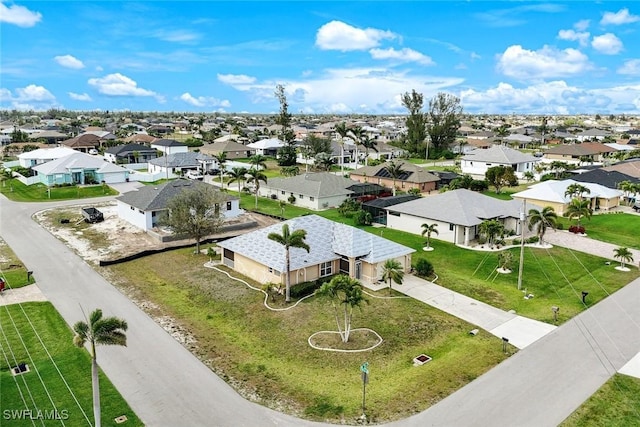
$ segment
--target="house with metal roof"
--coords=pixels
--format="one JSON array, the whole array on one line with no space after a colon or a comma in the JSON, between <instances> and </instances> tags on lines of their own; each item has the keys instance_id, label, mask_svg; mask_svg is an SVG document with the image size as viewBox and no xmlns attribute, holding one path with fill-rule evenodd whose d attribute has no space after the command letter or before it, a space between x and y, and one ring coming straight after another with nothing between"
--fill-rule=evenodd
<instances>
[{"instance_id":1,"label":"house with metal roof","mask_svg":"<svg viewBox=\"0 0 640 427\"><path fill-rule=\"evenodd\" d=\"M349 188L358 183L358 182L341 176L325 172L318 173L306 173L292 177L274 178L270 178L267 183L261 185L259 189L259 195L276 200L288 201L292 195L295 199L295 205L314 210L322 210L337 207L345 200L352 197L354 191Z\"/></svg>"},{"instance_id":2,"label":"house with metal roof","mask_svg":"<svg viewBox=\"0 0 640 427\"><path fill-rule=\"evenodd\" d=\"M120 218L145 231L147 231L157 226L158 221L162 214L167 208L169 201L183 191L195 188L197 186L211 186L209 184L194 180L178 179L154 186L144 186L116 197L117 205L117 213ZM234 218L245 212L239 208L239 198L226 195L226 202L221 206L217 207L226 219Z\"/></svg>"},{"instance_id":3,"label":"house with metal roof","mask_svg":"<svg viewBox=\"0 0 640 427\"><path fill-rule=\"evenodd\" d=\"M41 164L64 157L68 156L77 152L77 151L64 146L49 148L42 148L22 153L17 156L20 166L27 168Z\"/></svg>"},{"instance_id":4,"label":"house with metal roof","mask_svg":"<svg viewBox=\"0 0 640 427\"><path fill-rule=\"evenodd\" d=\"M210 170L218 169L218 163L216 159L201 153L193 152L177 152L179 153L169 154L149 160L147 166L148 172L152 174L161 173L170 173L179 175L189 170L197 170L206 173Z\"/></svg>"},{"instance_id":5,"label":"house with metal roof","mask_svg":"<svg viewBox=\"0 0 640 427\"><path fill-rule=\"evenodd\" d=\"M71 154L33 167L31 168L36 172L40 182L48 186L68 184L96 184L104 181L106 184L126 182L130 174L129 170L106 161L103 158L75 151Z\"/></svg>"},{"instance_id":6,"label":"house with metal roof","mask_svg":"<svg viewBox=\"0 0 640 427\"><path fill-rule=\"evenodd\" d=\"M270 156L274 156L277 154L278 150L285 146L285 143L281 140L277 138L270 138L266 139L263 139L246 145L251 149L254 149L258 155Z\"/></svg>"},{"instance_id":7,"label":"house with metal roof","mask_svg":"<svg viewBox=\"0 0 640 427\"><path fill-rule=\"evenodd\" d=\"M282 233L282 224L288 224L291 232L301 229L307 232L305 241L310 248L309 252L300 248L290 248L290 281L292 285L342 273L361 281L365 285L375 284L382 279L382 267L387 260L394 259L399 262L406 273L411 269L411 255L415 250L354 227L332 221L317 215L306 215L235 237L218 243L223 248L222 261L225 265L248 277L261 283L285 283L286 255L284 246L267 238L270 233Z\"/></svg>"},{"instance_id":8,"label":"house with metal roof","mask_svg":"<svg viewBox=\"0 0 640 427\"><path fill-rule=\"evenodd\" d=\"M459 189L421 198L387 207L387 227L420 235L422 231L422 224L436 224L438 232L433 238L461 245L469 246L470 242L476 239L479 233L478 227L484 220L498 220L504 225L505 229L520 235L519 220L523 205L522 201L508 200L501 200L465 189Z\"/></svg>"},{"instance_id":9,"label":"house with metal roof","mask_svg":"<svg viewBox=\"0 0 640 427\"><path fill-rule=\"evenodd\" d=\"M501 166L512 167L516 176L520 179L524 178L525 173L534 171L534 165L540 160L536 157L502 145L494 145L486 149L477 149L470 152L461 158L461 169L463 174L468 174L474 176L480 176L484 177L489 168L497 166Z\"/></svg>"},{"instance_id":10,"label":"house with metal roof","mask_svg":"<svg viewBox=\"0 0 640 427\"><path fill-rule=\"evenodd\" d=\"M387 168L391 162L387 162L374 166L370 166L362 167L350 172L350 178L356 181L366 183L374 183L389 188L393 188L394 182L397 189L406 192L414 188L418 190L422 193L428 193L436 189L439 178L422 167L400 159L394 161L404 171L399 177L394 180L389 173Z\"/></svg>"}]
</instances>

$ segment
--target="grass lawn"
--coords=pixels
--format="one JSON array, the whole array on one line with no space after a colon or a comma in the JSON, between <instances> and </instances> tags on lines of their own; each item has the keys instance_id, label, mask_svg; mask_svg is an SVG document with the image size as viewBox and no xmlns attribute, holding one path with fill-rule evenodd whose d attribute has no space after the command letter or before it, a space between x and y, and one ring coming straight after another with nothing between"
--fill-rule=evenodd
<instances>
[{"instance_id":1,"label":"grass lawn","mask_svg":"<svg viewBox=\"0 0 640 427\"><path fill-rule=\"evenodd\" d=\"M598 240L605 241L613 244L630 248L640 249L640 220L640 216L626 213L605 214L593 215L591 219L583 220L582 223L586 230L588 237ZM566 231L570 225L575 224L575 220L570 221L566 218L558 218Z\"/></svg>"},{"instance_id":2,"label":"grass lawn","mask_svg":"<svg viewBox=\"0 0 640 427\"><path fill-rule=\"evenodd\" d=\"M640 379L620 374L616 374L560 425L564 427L594 427L598 426L617 427L640 426Z\"/></svg>"},{"instance_id":3,"label":"grass lawn","mask_svg":"<svg viewBox=\"0 0 640 427\"><path fill-rule=\"evenodd\" d=\"M27 280L27 270L20 260L16 256L9 246L0 238L0 276L5 280L7 288L19 288L29 284Z\"/></svg>"},{"instance_id":4,"label":"grass lawn","mask_svg":"<svg viewBox=\"0 0 640 427\"><path fill-rule=\"evenodd\" d=\"M106 185L59 187L51 187L50 192L50 198L47 190L48 187L40 183L27 186L15 178L5 181L0 188L0 193L4 194L10 200L21 202L38 202L52 200L64 200L89 198L115 195L119 194L116 190Z\"/></svg>"},{"instance_id":5,"label":"grass lawn","mask_svg":"<svg viewBox=\"0 0 640 427\"><path fill-rule=\"evenodd\" d=\"M0 360L0 377L3 417L9 411L31 410L34 415L39 410L47 413L56 409L66 425L75 426L93 424L91 369L91 358L86 350L75 347L72 342L73 333L51 304L45 302L33 303L0 307L0 340L4 355ZM103 425L116 425L113 419L125 414L128 420L123 426L142 426L142 423L106 377L102 373L100 379L102 419ZM21 362L27 363L31 372L16 376L11 375L10 368ZM7 421L8 425L24 426L32 425L31 420ZM50 420L42 425L53 425Z\"/></svg>"},{"instance_id":6,"label":"grass lawn","mask_svg":"<svg viewBox=\"0 0 640 427\"><path fill-rule=\"evenodd\" d=\"M150 314L154 316L169 315L196 337L197 343L191 350L210 363L214 371L248 397L266 405L307 418L351 423L361 414L362 388L359 367L365 361L370 362L370 382L367 388L367 415L376 422L402 418L423 410L479 376L508 356L503 353L500 340L483 331L475 337L468 335L472 325L409 298L387 299L369 297L369 303L354 313L353 327L368 327L378 332L384 339L382 345L370 351L359 353L339 353L314 350L306 343L309 336L318 331L336 329L330 305L312 297L287 312L271 312L262 305L263 295L204 266L207 256L194 254L191 247L104 268L103 273L137 301L153 301ZM422 367L414 367L411 360L424 352L434 359ZM377 295L388 295L386 289Z\"/></svg>"}]
</instances>

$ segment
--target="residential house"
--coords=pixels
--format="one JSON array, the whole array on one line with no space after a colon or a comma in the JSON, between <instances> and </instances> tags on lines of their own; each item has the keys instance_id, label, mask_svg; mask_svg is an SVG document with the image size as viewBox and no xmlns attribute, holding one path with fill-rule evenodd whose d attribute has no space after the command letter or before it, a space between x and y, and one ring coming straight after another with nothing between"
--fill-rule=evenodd
<instances>
[{"instance_id":1,"label":"residential house","mask_svg":"<svg viewBox=\"0 0 640 427\"><path fill-rule=\"evenodd\" d=\"M202 153L194 152L177 152L177 153L165 155L161 157L150 159L147 166L148 172L152 174L159 173L171 173L179 175L184 173L189 170L197 170L206 173L211 170L215 170L219 168L219 164L215 158L206 155Z\"/></svg>"},{"instance_id":2,"label":"residential house","mask_svg":"<svg viewBox=\"0 0 640 427\"><path fill-rule=\"evenodd\" d=\"M248 158L256 154L256 150L230 139L225 141L220 141L200 147L200 152L209 155L219 155L222 153L226 153L227 159L231 160L235 159Z\"/></svg>"},{"instance_id":3,"label":"residential house","mask_svg":"<svg viewBox=\"0 0 640 427\"><path fill-rule=\"evenodd\" d=\"M89 133L84 133L73 138L62 141L60 145L85 153L87 153L91 150L97 149L102 145L102 140L99 136Z\"/></svg>"},{"instance_id":4,"label":"residential house","mask_svg":"<svg viewBox=\"0 0 640 427\"><path fill-rule=\"evenodd\" d=\"M145 163L152 159L158 158L158 151L145 145L137 144L127 144L125 145L120 145L111 147L106 150L103 157L108 161L112 163L128 164L133 163Z\"/></svg>"},{"instance_id":5,"label":"residential house","mask_svg":"<svg viewBox=\"0 0 640 427\"><path fill-rule=\"evenodd\" d=\"M582 198L590 200L590 205L593 210L610 210L619 206L623 193L619 190L608 188L602 185L588 182L580 182L569 179L560 181L554 180L549 180L532 185L526 190L512 194L512 198L530 203L533 203L540 206L551 206L557 214L561 216L565 214L567 207L571 201L571 196L566 193L569 186L573 184L579 184L589 189L589 192L581 195Z\"/></svg>"},{"instance_id":6,"label":"residential house","mask_svg":"<svg viewBox=\"0 0 640 427\"><path fill-rule=\"evenodd\" d=\"M624 181L627 181L633 183L640 183L640 179L614 170L609 171L599 168L587 172L575 174L571 179L575 181L599 184L612 189L618 189L619 184Z\"/></svg>"},{"instance_id":7,"label":"residential house","mask_svg":"<svg viewBox=\"0 0 640 427\"><path fill-rule=\"evenodd\" d=\"M189 151L187 145L172 139L157 139L150 143L151 148L155 149L169 155L179 153L185 153Z\"/></svg>"},{"instance_id":8,"label":"residential house","mask_svg":"<svg viewBox=\"0 0 640 427\"><path fill-rule=\"evenodd\" d=\"M602 168L603 170L608 171L617 171L626 175L636 178L640 178L640 159L633 159L616 163L616 164Z\"/></svg>"},{"instance_id":9,"label":"residential house","mask_svg":"<svg viewBox=\"0 0 640 427\"><path fill-rule=\"evenodd\" d=\"M434 238L459 245L469 246L472 241L476 239L479 233L479 225L486 220L496 220L502 223L506 229L520 235L519 220L523 205L522 201L508 200L501 200L465 189L457 189L391 206L387 208L387 227L419 235L422 233L422 224L436 224L438 233Z\"/></svg>"},{"instance_id":10,"label":"residential house","mask_svg":"<svg viewBox=\"0 0 640 427\"><path fill-rule=\"evenodd\" d=\"M337 175L325 172L320 173L306 173L292 177L278 178L270 178L267 183L260 185L259 191L259 195L263 197L268 197L275 200L289 201L292 196L294 201L295 205L314 210L320 210L332 208L339 206L345 200L351 198L355 191L349 188L358 183L353 180Z\"/></svg>"},{"instance_id":11,"label":"residential house","mask_svg":"<svg viewBox=\"0 0 640 427\"><path fill-rule=\"evenodd\" d=\"M118 216L135 226L143 230L147 231L156 227L161 216L167 209L168 204L170 200L183 191L192 189L196 187L209 184L194 180L178 179L158 185L153 185L143 186L136 190L130 191L121 195L116 198ZM235 218L244 212L239 206L239 198L227 195L226 200L221 207L213 207L220 209L221 214L227 219Z\"/></svg>"},{"instance_id":12,"label":"residential house","mask_svg":"<svg viewBox=\"0 0 640 427\"><path fill-rule=\"evenodd\" d=\"M53 130L48 130L40 132L29 134L29 139L36 141L42 141L48 144L52 144L60 142L69 138L69 135Z\"/></svg>"},{"instance_id":13,"label":"residential house","mask_svg":"<svg viewBox=\"0 0 640 427\"><path fill-rule=\"evenodd\" d=\"M554 146L545 151L543 158L553 161L564 161L572 163L581 163L586 159L591 162L601 162L608 158L613 153L618 150L601 143L582 143L578 144L567 144Z\"/></svg>"},{"instance_id":14,"label":"residential house","mask_svg":"<svg viewBox=\"0 0 640 427\"><path fill-rule=\"evenodd\" d=\"M583 131L575 135L576 139L581 142L597 140L600 141L604 140L607 136L612 136L612 133L608 132L608 131L595 128L591 128Z\"/></svg>"},{"instance_id":15,"label":"residential house","mask_svg":"<svg viewBox=\"0 0 640 427\"><path fill-rule=\"evenodd\" d=\"M145 144L148 146L159 138L152 136L145 133L136 133L134 134L129 136L124 139L123 141L127 143L140 143Z\"/></svg>"},{"instance_id":16,"label":"residential house","mask_svg":"<svg viewBox=\"0 0 640 427\"><path fill-rule=\"evenodd\" d=\"M404 160L395 160L396 164L400 165L403 172L399 177L395 179L395 186L401 191L407 192L414 188L420 191L420 193L428 193L436 189L439 178L421 167ZM386 162L375 166L368 166L362 167L350 172L350 178L361 183L374 183L389 188L393 188L394 180L389 173L387 168L391 162Z\"/></svg>"},{"instance_id":17,"label":"residential house","mask_svg":"<svg viewBox=\"0 0 640 427\"><path fill-rule=\"evenodd\" d=\"M125 182L128 180L130 171L126 169L106 161L103 158L79 152L75 152L71 154L33 167L32 168L37 174L39 182L48 186L68 184L96 184L102 182L109 184Z\"/></svg>"},{"instance_id":18,"label":"residential house","mask_svg":"<svg viewBox=\"0 0 640 427\"><path fill-rule=\"evenodd\" d=\"M376 198L362 203L362 209L371 214L372 222L385 225L387 224L387 211L386 209L398 204L418 199L422 196L407 194L402 194L402 195L383 197Z\"/></svg>"},{"instance_id":19,"label":"residential house","mask_svg":"<svg viewBox=\"0 0 640 427\"><path fill-rule=\"evenodd\" d=\"M499 145L495 145L487 149L477 149L462 157L461 160L461 169L463 174L467 174L484 177L488 169L492 167L499 166L512 167L516 176L520 179L524 178L525 173L534 171L534 165L540 160L533 156L505 146Z\"/></svg>"},{"instance_id":20,"label":"residential house","mask_svg":"<svg viewBox=\"0 0 640 427\"><path fill-rule=\"evenodd\" d=\"M18 161L21 167L29 168L41 164L77 153L77 151L62 145L61 147L49 148L42 148L20 154L18 154Z\"/></svg>"},{"instance_id":21,"label":"residential house","mask_svg":"<svg viewBox=\"0 0 640 427\"><path fill-rule=\"evenodd\" d=\"M361 281L365 285L375 284L382 279L382 267L387 260L396 259L406 273L411 269L411 255L415 250L354 227L332 221L317 215L306 215L235 237L218 243L223 248L222 261L228 267L260 283L285 283L286 261L284 246L268 238L269 233L281 233L283 224L287 224L291 232L298 230L306 230L305 241L310 248L310 252L300 248L290 248L290 283L294 285L300 283L329 277L341 273Z\"/></svg>"},{"instance_id":22,"label":"residential house","mask_svg":"<svg viewBox=\"0 0 640 427\"><path fill-rule=\"evenodd\" d=\"M270 156L276 156L279 149L285 146L284 142L277 138L270 138L261 140L248 144L247 143L247 147L255 150L257 155Z\"/></svg>"}]
</instances>

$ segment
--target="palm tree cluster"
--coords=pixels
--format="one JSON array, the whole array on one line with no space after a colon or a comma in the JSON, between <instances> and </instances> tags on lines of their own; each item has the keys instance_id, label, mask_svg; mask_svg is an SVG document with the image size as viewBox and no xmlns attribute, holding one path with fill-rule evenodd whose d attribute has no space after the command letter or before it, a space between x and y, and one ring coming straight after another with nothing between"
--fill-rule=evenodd
<instances>
[{"instance_id":1,"label":"palm tree cluster","mask_svg":"<svg viewBox=\"0 0 640 427\"><path fill-rule=\"evenodd\" d=\"M351 330L351 324L354 310L356 307L360 308L363 303L368 302L364 295L362 285L356 280L346 275L340 274L331 279L330 281L323 284L316 292L317 296L328 299L333 307L335 319L342 342L344 343L348 342Z\"/></svg>"}]
</instances>

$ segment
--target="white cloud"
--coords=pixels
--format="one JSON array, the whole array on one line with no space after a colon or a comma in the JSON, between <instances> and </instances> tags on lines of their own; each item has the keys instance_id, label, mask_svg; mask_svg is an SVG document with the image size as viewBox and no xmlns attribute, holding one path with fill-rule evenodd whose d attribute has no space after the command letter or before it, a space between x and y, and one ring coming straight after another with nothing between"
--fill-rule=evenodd
<instances>
[{"instance_id":1,"label":"white cloud","mask_svg":"<svg viewBox=\"0 0 640 427\"><path fill-rule=\"evenodd\" d=\"M379 46L381 40L390 39L394 39L397 37L393 32L380 30L372 28L361 29L349 25L340 21L332 21L318 28L316 39L316 46L323 50L330 50L349 51L370 49Z\"/></svg>"},{"instance_id":2,"label":"white cloud","mask_svg":"<svg viewBox=\"0 0 640 427\"><path fill-rule=\"evenodd\" d=\"M136 82L130 78L119 73L114 73L101 78L92 78L87 81L92 86L101 94L109 96L153 96L158 98L158 96L155 92L138 87Z\"/></svg>"},{"instance_id":3,"label":"white cloud","mask_svg":"<svg viewBox=\"0 0 640 427\"><path fill-rule=\"evenodd\" d=\"M573 25L576 30L582 32L586 30L589 26L590 24L590 20L586 19L585 19L577 22Z\"/></svg>"},{"instance_id":4,"label":"white cloud","mask_svg":"<svg viewBox=\"0 0 640 427\"><path fill-rule=\"evenodd\" d=\"M617 71L618 74L633 75L640 76L640 59L633 59L625 62Z\"/></svg>"},{"instance_id":5,"label":"white cloud","mask_svg":"<svg viewBox=\"0 0 640 427\"><path fill-rule=\"evenodd\" d=\"M613 33L608 33L600 36L593 37L591 45L594 49L603 54L614 55L618 53L623 49L623 45L621 41Z\"/></svg>"},{"instance_id":6,"label":"white cloud","mask_svg":"<svg viewBox=\"0 0 640 427\"><path fill-rule=\"evenodd\" d=\"M216 98L212 97L205 97L201 96L197 97L192 96L190 93L187 92L178 97L182 100L187 103L197 107L208 107L206 106L229 108L232 104L227 100L220 100Z\"/></svg>"},{"instance_id":7,"label":"white cloud","mask_svg":"<svg viewBox=\"0 0 640 427\"><path fill-rule=\"evenodd\" d=\"M162 40L172 42L177 42L181 43L190 42L200 39L200 34L186 30L171 30L173 31L165 30L159 30L153 35Z\"/></svg>"},{"instance_id":8,"label":"white cloud","mask_svg":"<svg viewBox=\"0 0 640 427\"><path fill-rule=\"evenodd\" d=\"M72 92L68 92L69 97L75 100L80 101L86 101L84 102L92 101L92 98L87 93L79 94Z\"/></svg>"},{"instance_id":9,"label":"white cloud","mask_svg":"<svg viewBox=\"0 0 640 427\"><path fill-rule=\"evenodd\" d=\"M368 51L373 59L383 60L388 59L404 62L416 62L425 65L433 65L435 64L430 57L412 49L408 48L403 48L399 50L393 48L383 49L375 48Z\"/></svg>"},{"instance_id":10,"label":"white cloud","mask_svg":"<svg viewBox=\"0 0 640 427\"><path fill-rule=\"evenodd\" d=\"M12 96L11 91L5 88L0 88L0 102L8 102L12 100Z\"/></svg>"},{"instance_id":11,"label":"white cloud","mask_svg":"<svg viewBox=\"0 0 640 427\"><path fill-rule=\"evenodd\" d=\"M581 46L587 46L589 41L590 33L588 32L581 32L570 29L568 30L560 30L558 34L558 38L564 40L574 41L578 41Z\"/></svg>"},{"instance_id":12,"label":"white cloud","mask_svg":"<svg viewBox=\"0 0 640 427\"><path fill-rule=\"evenodd\" d=\"M238 85L253 84L257 78L241 74L239 75L229 74L217 74L217 77L220 82L233 86Z\"/></svg>"},{"instance_id":13,"label":"white cloud","mask_svg":"<svg viewBox=\"0 0 640 427\"><path fill-rule=\"evenodd\" d=\"M81 69L85 67L82 61L78 59L71 55L64 55L62 56L55 56L54 59L58 64L66 68L77 69Z\"/></svg>"},{"instance_id":14,"label":"white cloud","mask_svg":"<svg viewBox=\"0 0 640 427\"><path fill-rule=\"evenodd\" d=\"M591 66L586 55L575 49L567 49L561 50L545 45L542 49L535 51L524 49L519 45L512 45L505 50L503 54L498 55L498 60L497 69L506 76L521 79L539 79L554 78L579 74L591 68Z\"/></svg>"},{"instance_id":15,"label":"white cloud","mask_svg":"<svg viewBox=\"0 0 640 427\"><path fill-rule=\"evenodd\" d=\"M13 24L25 28L34 26L41 21L42 17L41 13L37 12L33 12L23 6L13 5L7 7L4 3L0 2L0 22L4 22L9 24Z\"/></svg>"},{"instance_id":16,"label":"white cloud","mask_svg":"<svg viewBox=\"0 0 640 427\"><path fill-rule=\"evenodd\" d=\"M630 14L628 8L624 8L616 12L605 12L600 22L601 25L619 25L637 22L640 21L640 16Z\"/></svg>"},{"instance_id":17,"label":"white cloud","mask_svg":"<svg viewBox=\"0 0 640 427\"><path fill-rule=\"evenodd\" d=\"M9 90L5 88L0 88L0 102L11 104L8 107L3 105L3 108L9 108L19 110L30 110L41 111L50 108L55 108L59 107L55 97L51 92L42 86L32 84L22 88L18 88L14 89L15 95Z\"/></svg>"},{"instance_id":18,"label":"white cloud","mask_svg":"<svg viewBox=\"0 0 640 427\"><path fill-rule=\"evenodd\" d=\"M17 100L22 101L48 101L55 100L55 96L45 88L42 86L37 86L32 84L23 88L19 88L15 90L17 96Z\"/></svg>"}]
</instances>

